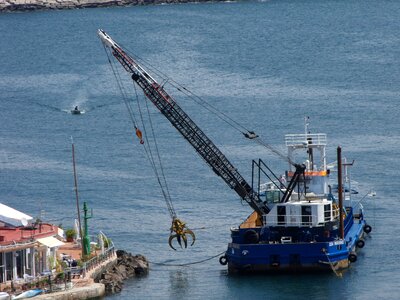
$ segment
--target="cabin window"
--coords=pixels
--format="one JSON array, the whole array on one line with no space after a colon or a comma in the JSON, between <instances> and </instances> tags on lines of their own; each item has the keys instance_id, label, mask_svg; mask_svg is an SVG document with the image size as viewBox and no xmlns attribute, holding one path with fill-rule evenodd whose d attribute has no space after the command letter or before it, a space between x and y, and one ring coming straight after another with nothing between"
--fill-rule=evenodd
<instances>
[{"instance_id":1,"label":"cabin window","mask_svg":"<svg viewBox=\"0 0 400 300\"><path fill-rule=\"evenodd\" d=\"M281 193L280 190L273 190L271 191L267 191L266 194L266 199L267 203L279 203L280 201L280 197Z\"/></svg>"},{"instance_id":2,"label":"cabin window","mask_svg":"<svg viewBox=\"0 0 400 300\"><path fill-rule=\"evenodd\" d=\"M312 218L311 211L312 213L311 206L302 206L302 225L306 226L310 226L312 223Z\"/></svg>"},{"instance_id":3,"label":"cabin window","mask_svg":"<svg viewBox=\"0 0 400 300\"><path fill-rule=\"evenodd\" d=\"M324 212L325 222L330 221L331 217L331 208L330 204L326 204L325 206L324 204Z\"/></svg>"},{"instance_id":4,"label":"cabin window","mask_svg":"<svg viewBox=\"0 0 400 300\"><path fill-rule=\"evenodd\" d=\"M277 221L278 225L285 225L286 208L286 206L277 206Z\"/></svg>"}]
</instances>

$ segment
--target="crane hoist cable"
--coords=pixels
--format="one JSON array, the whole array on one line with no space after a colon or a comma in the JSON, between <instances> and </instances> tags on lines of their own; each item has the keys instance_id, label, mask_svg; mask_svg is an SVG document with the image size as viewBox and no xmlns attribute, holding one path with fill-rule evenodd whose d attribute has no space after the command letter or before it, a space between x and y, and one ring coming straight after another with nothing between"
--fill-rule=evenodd
<instances>
[{"instance_id":1,"label":"crane hoist cable","mask_svg":"<svg viewBox=\"0 0 400 300\"><path fill-rule=\"evenodd\" d=\"M157 156L157 162L161 171L158 171L154 157L150 146L151 142L148 137L146 126L142 126L145 133L146 144L149 145L149 152L152 164L154 168L155 173L165 199L167 206L169 212L172 219L177 218L175 209L173 207L171 198L163 167L160 155L159 154L158 146L156 137L150 115L146 101L145 100L148 118L154 145L155 145L155 152ZM142 109L140 105L139 98L137 91L136 86L134 86L136 100L142 124L146 124L143 117Z\"/></svg>"},{"instance_id":2,"label":"crane hoist cable","mask_svg":"<svg viewBox=\"0 0 400 300\"><path fill-rule=\"evenodd\" d=\"M187 228L186 224L178 218L172 204L172 202L167 183L165 175L163 166L161 162L161 158L159 153L157 141L148 104L145 100L146 109L151 131L159 164L160 167L161 177L164 183L165 189L163 189L164 197L166 201L172 220L170 231L169 244L172 249L177 250L172 246L172 241L176 238L179 245L182 247L182 240L186 249L187 247L187 235L190 235L192 237L192 241L191 246L195 243L195 235L193 231ZM135 84L134 86L135 92L137 99L138 108L139 110L143 125L144 123L143 116L138 99L138 96ZM155 170L158 180L160 179L160 175L159 177L156 168ZM149 141L147 141L147 145L150 145ZM159 181L160 186L163 184ZM143 127L145 131L146 127ZM146 138L147 140L147 133Z\"/></svg>"},{"instance_id":3,"label":"crane hoist cable","mask_svg":"<svg viewBox=\"0 0 400 300\"><path fill-rule=\"evenodd\" d=\"M293 162L289 156L283 154L272 146L263 140L253 131L249 129L242 124L237 121L202 98L191 91L181 84L169 77L146 60L134 54L131 51L127 50L125 51L136 59L143 65L159 76L164 82L162 86L168 82L170 85L176 89L214 115L239 132L245 137L268 149L279 157L293 166L295 166L295 162Z\"/></svg>"},{"instance_id":4,"label":"crane hoist cable","mask_svg":"<svg viewBox=\"0 0 400 300\"><path fill-rule=\"evenodd\" d=\"M176 213L171 202L168 190L164 187L166 184L165 176L161 176L158 174L158 170L150 147L144 147L145 152L147 156L156 175L156 177L162 191L164 197L166 201L169 212L172 218L176 217ZM124 88L121 78L119 74L114 67L109 57L108 58L109 62L111 66L113 73L116 78L116 80L126 107L131 121L136 131L138 130L137 123L133 108L130 103ZM139 101L137 101L139 109L139 112L141 117L142 125L144 125L144 122L140 107ZM146 145L150 144L147 136L145 127L143 127L145 134ZM135 87L135 94L137 99L139 98ZM142 142L142 135L140 132L140 138ZM108 52L106 51L106 52L108 56Z\"/></svg>"},{"instance_id":5,"label":"crane hoist cable","mask_svg":"<svg viewBox=\"0 0 400 300\"><path fill-rule=\"evenodd\" d=\"M181 84L174 80L151 64L151 63L128 50L125 51L140 62L155 74L156 74L165 82L160 86L162 86L168 82L170 85L207 110L215 115L230 126L240 132L244 134L244 132L252 132L241 124L222 111L217 108L194 93Z\"/></svg>"},{"instance_id":6,"label":"crane hoist cable","mask_svg":"<svg viewBox=\"0 0 400 300\"><path fill-rule=\"evenodd\" d=\"M194 232L187 227L185 223L178 218L172 202L162 163L157 144L156 137L150 115L149 108L145 100L146 105L147 115L149 121L153 142L155 146L154 152L156 153L157 161L154 157L151 147L151 143L148 137L138 94L135 85L134 85L136 100L144 134L144 139L141 131L139 130L134 112L122 82L120 75L111 60L107 48L103 45L110 65L126 107L131 121L134 127L137 136L143 146L146 156L152 167L156 177L157 182L159 185L172 221L170 229L169 246L176 251L171 242L176 238L179 245L182 247L182 240L186 249L187 247L187 235L190 235L192 239L192 246L196 240Z\"/></svg>"}]
</instances>

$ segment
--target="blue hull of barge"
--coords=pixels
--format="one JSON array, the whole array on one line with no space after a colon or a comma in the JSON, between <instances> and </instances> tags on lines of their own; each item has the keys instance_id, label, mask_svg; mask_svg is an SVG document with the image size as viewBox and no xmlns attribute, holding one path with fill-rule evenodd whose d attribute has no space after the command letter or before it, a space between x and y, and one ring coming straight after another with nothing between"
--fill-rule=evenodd
<instances>
[{"instance_id":1,"label":"blue hull of barge","mask_svg":"<svg viewBox=\"0 0 400 300\"><path fill-rule=\"evenodd\" d=\"M364 219L354 219L351 213L346 220L345 224L345 240L336 239L328 241L285 243L273 243L260 241L258 244L230 243L225 255L228 267L230 273L246 273L269 272L273 273L286 272L329 271L347 268L354 258L357 259L355 252L357 247L357 242L363 239L366 223Z\"/></svg>"},{"instance_id":2,"label":"blue hull of barge","mask_svg":"<svg viewBox=\"0 0 400 300\"><path fill-rule=\"evenodd\" d=\"M345 248L338 250L338 248L344 244L329 246L329 243L301 243L297 244L257 244L249 245L229 244L227 254L228 262L230 271L258 272L261 271L285 271L302 269L305 270L314 270L330 268L327 256L324 252L326 248L331 261L338 261L347 260L348 252Z\"/></svg>"}]
</instances>

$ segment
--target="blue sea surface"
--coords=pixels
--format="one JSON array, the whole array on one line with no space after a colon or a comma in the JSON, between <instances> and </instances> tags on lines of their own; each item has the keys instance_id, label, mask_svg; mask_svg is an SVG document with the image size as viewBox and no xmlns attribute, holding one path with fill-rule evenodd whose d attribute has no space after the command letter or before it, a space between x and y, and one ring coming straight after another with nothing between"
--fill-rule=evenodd
<instances>
[{"instance_id":1,"label":"blue sea surface","mask_svg":"<svg viewBox=\"0 0 400 300\"><path fill-rule=\"evenodd\" d=\"M80 199L94 210L89 229L95 234L101 229L113 240L117 248L144 255L152 262L149 276L126 281L122 293L107 298L120 299L398 299L400 294L399 230L400 108L400 1L320 0L272 0L215 3L145 6L0 14L0 202L36 217L68 227L72 226L76 214L72 166L71 135L75 142ZM311 116L310 131L328 133L328 161L335 161L335 148L340 145L349 160L355 160L351 178L359 182L360 198L373 189L377 197L367 197L362 201L372 232L356 263L339 278L335 274L262 276L230 276L217 258L186 266L165 266L157 263L174 265L202 261L224 251L230 239L230 227L239 225L251 211L210 169L161 114L152 108L150 112L169 189L176 212L196 234L196 244L184 250L173 251L168 245L170 217L150 164L136 136L105 52L97 34L99 28L106 30L117 42L237 121L256 132L271 145L285 153L283 136L288 133L303 133L303 116ZM194 102L171 90L172 96L226 155L246 179L251 180L251 159L263 158L278 174L286 169L287 163L266 149L245 139L242 135ZM77 105L86 112L81 115L71 115L70 110ZM133 85L127 85L129 94L134 95Z\"/></svg>"}]
</instances>

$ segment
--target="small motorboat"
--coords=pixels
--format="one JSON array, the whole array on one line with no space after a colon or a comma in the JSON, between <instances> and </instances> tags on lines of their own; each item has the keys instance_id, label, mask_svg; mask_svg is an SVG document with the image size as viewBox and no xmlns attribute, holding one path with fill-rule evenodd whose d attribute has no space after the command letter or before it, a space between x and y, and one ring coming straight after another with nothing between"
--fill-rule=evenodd
<instances>
[{"instance_id":1,"label":"small motorboat","mask_svg":"<svg viewBox=\"0 0 400 300\"><path fill-rule=\"evenodd\" d=\"M81 114L82 112L83 111L79 110L78 106L74 106L76 107L72 110L71 109L71 114Z\"/></svg>"},{"instance_id":2,"label":"small motorboat","mask_svg":"<svg viewBox=\"0 0 400 300\"><path fill-rule=\"evenodd\" d=\"M10 299L10 295L8 293L4 292L0 292L0 300L8 300Z\"/></svg>"},{"instance_id":3,"label":"small motorboat","mask_svg":"<svg viewBox=\"0 0 400 300\"><path fill-rule=\"evenodd\" d=\"M34 297L42 293L44 291L41 289L33 289L24 292L16 296L14 296L10 299L24 299Z\"/></svg>"}]
</instances>

